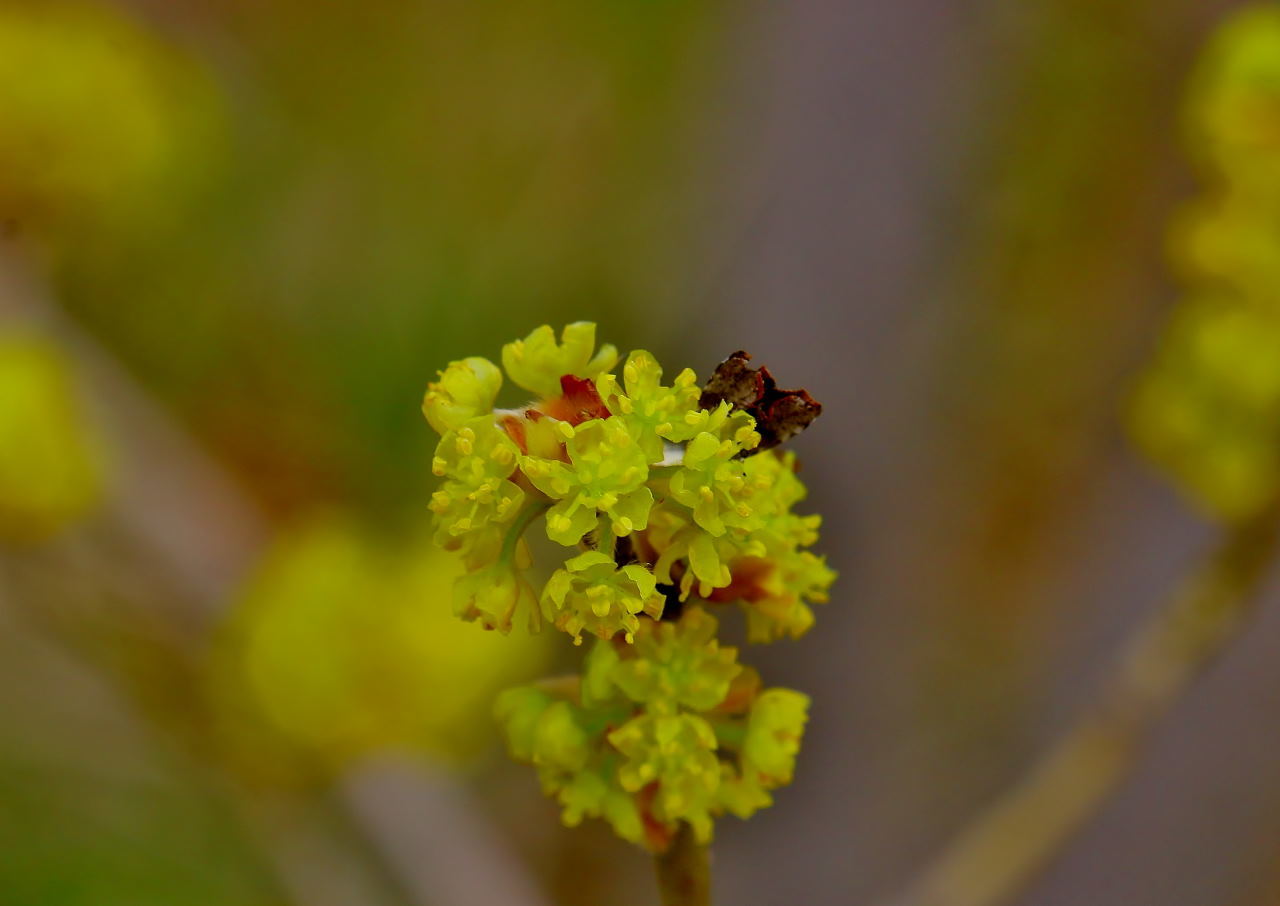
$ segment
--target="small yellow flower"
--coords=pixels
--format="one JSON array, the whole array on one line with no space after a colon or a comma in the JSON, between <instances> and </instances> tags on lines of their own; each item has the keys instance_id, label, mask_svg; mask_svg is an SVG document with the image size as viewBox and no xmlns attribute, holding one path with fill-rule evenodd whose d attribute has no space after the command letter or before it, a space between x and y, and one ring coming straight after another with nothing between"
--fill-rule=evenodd
<instances>
[{"instance_id":1,"label":"small yellow flower","mask_svg":"<svg viewBox=\"0 0 1280 906\"><path fill-rule=\"evenodd\" d=\"M78 398L69 364L55 346L32 335L0 334L0 537L16 541L41 541L86 515L101 501L104 488L103 452Z\"/></svg>"}]
</instances>

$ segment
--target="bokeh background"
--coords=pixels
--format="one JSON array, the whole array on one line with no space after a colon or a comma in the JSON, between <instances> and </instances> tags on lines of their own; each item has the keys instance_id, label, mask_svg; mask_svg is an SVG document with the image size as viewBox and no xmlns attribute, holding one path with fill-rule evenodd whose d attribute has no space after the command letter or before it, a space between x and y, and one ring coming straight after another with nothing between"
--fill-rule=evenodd
<instances>
[{"instance_id":1,"label":"bokeh background","mask_svg":"<svg viewBox=\"0 0 1280 906\"><path fill-rule=\"evenodd\" d=\"M721 821L714 850L718 896L740 906L866 903L893 890L1053 739L1088 700L1121 643L1197 559L1215 531L1130 449L1121 414L1179 292L1166 261L1167 227L1199 185L1183 133L1186 84L1208 35L1239 3L1199 0L1092 2L573 0L492 4L426 0L0 0L0 903L28 906L411 906L653 904L648 860L597 825L565 831L527 768L508 764L489 725L493 691L573 661L556 639L495 639L448 616L451 567L424 535L433 435L417 411L425 383L452 358L486 354L544 322L599 321L602 338L706 373L738 347L826 404L825 416L796 443L839 584L808 638L746 653L771 682L811 692L815 707L794 785L752 822ZM1259 906L1280 901L1280 600L1272 592L1257 625L1178 707L1119 796L1019 902L1035 906Z\"/></svg>"}]
</instances>

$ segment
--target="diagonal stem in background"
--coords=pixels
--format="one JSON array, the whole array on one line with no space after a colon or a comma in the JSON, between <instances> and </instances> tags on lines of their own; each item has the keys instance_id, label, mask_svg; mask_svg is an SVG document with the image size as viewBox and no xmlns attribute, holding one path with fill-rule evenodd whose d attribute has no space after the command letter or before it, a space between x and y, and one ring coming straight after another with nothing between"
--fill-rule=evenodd
<instances>
[{"instance_id":1,"label":"diagonal stem in background","mask_svg":"<svg viewBox=\"0 0 1280 906\"><path fill-rule=\"evenodd\" d=\"M1132 641L1092 707L1023 778L966 828L900 896L885 902L885 906L995 906L1009 902L1056 857L1134 768L1153 728L1176 704L1184 690L1216 660L1248 624L1255 609L1256 594L1266 577L1280 537L1280 503L1274 503L1256 517L1230 530L1220 546L1164 609L1160 610Z\"/></svg>"}]
</instances>

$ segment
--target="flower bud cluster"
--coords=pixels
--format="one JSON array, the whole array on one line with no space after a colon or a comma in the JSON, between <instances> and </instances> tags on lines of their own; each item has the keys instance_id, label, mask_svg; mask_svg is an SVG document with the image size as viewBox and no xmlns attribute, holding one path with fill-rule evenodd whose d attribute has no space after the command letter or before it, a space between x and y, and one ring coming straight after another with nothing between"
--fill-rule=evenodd
<instances>
[{"instance_id":1,"label":"flower bud cluster","mask_svg":"<svg viewBox=\"0 0 1280 906\"><path fill-rule=\"evenodd\" d=\"M692 608L677 622L645 621L632 644L596 641L582 676L570 684L522 687L506 691L495 707L514 756L535 766L545 791L561 803L564 822L572 827L586 817L602 817L623 838L659 852L666 847L680 822L688 822L700 842L711 840L714 817L727 812L744 819L772 802L770 790L790 782L807 714L808 697L787 689L761 690L759 676L738 663L736 649L720 646L715 639L718 622L701 608Z\"/></svg>"},{"instance_id":2,"label":"flower bud cluster","mask_svg":"<svg viewBox=\"0 0 1280 906\"><path fill-rule=\"evenodd\" d=\"M1268 2L1246 9L1228 21L1209 46L1192 87L1188 111L1195 151L1210 188L1180 220L1172 238L1176 262L1191 289L1177 310L1136 396L1131 426L1139 446L1206 510L1226 520L1245 519L1280 493L1280 280L1280 149L1274 137L1280 133L1280 8Z\"/></svg>"},{"instance_id":3,"label":"flower bud cluster","mask_svg":"<svg viewBox=\"0 0 1280 906\"><path fill-rule=\"evenodd\" d=\"M809 549L818 540L819 517L792 512L805 495L793 454L759 449L762 437L754 416L725 400L707 406L695 374L686 368L664 385L662 368L648 351L632 351L622 363L614 346L595 347L595 325L583 322L567 326L559 337L545 325L502 349L502 369L481 357L452 362L428 388L423 407L427 420L442 435L431 468L443 481L431 499L436 544L460 554L465 570L453 587L456 614L506 634L517 622L533 631L546 624L581 642L596 637L581 677L507 691L496 707L513 755L536 766L545 789L561 802L568 825L590 816L606 819L623 838L661 851L681 821L709 840L714 816L727 812L744 817L771 802L769 791L789 781L807 711L807 697L782 689L762 691L756 673L738 664L736 650L719 646L710 607L735 604L745 610L748 636L755 643L803 635L813 623L811 604L825 601L835 573ZM536 398L518 409L496 408L504 374ZM539 574L530 553L531 532L546 535L541 549L555 551Z\"/></svg>"}]
</instances>

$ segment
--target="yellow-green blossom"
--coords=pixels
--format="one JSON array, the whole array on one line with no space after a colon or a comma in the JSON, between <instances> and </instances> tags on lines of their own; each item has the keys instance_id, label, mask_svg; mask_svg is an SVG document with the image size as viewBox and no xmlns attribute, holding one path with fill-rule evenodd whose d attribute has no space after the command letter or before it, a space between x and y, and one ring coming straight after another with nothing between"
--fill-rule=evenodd
<instances>
[{"instance_id":1,"label":"yellow-green blossom","mask_svg":"<svg viewBox=\"0 0 1280 906\"><path fill-rule=\"evenodd\" d=\"M696 711L709 711L724 701L732 681L743 669L737 662L737 649L720 646L716 638L718 622L703 610L694 607L678 621L651 624L637 637L633 656L621 661L613 671L613 682L633 701L665 709L686 708Z\"/></svg>"},{"instance_id":2,"label":"yellow-green blossom","mask_svg":"<svg viewBox=\"0 0 1280 906\"><path fill-rule=\"evenodd\" d=\"M737 664L735 649L718 646L716 620L700 608L689 608L678 621L646 624L633 645L600 641L591 649L580 680L510 690L501 696L496 710L513 756L536 766L545 791L560 800L567 825L587 816L605 817L624 838L661 851L682 821L690 823L701 841L711 839L713 817L726 811L744 817L772 802L769 791L789 782L804 723L807 697L783 689L761 690L758 674Z\"/></svg>"},{"instance_id":3,"label":"yellow-green blossom","mask_svg":"<svg viewBox=\"0 0 1280 906\"><path fill-rule=\"evenodd\" d=\"M749 531L759 525L759 519L749 501L753 493L760 489L748 481L748 471L744 460L738 458L740 453L754 448L760 441L752 418L744 413L734 413L718 431L701 430L686 445L680 470L670 478L669 490L672 498L692 511L695 522L713 536L721 536L730 527ZM721 404L720 411L727 414L728 404Z\"/></svg>"},{"instance_id":4,"label":"yellow-green blossom","mask_svg":"<svg viewBox=\"0 0 1280 906\"><path fill-rule=\"evenodd\" d=\"M594 353L596 324L589 322L576 322L565 327L561 335L561 341L557 344L553 329L546 325L540 326L523 339L504 345L502 352L502 365L514 383L543 397L554 396L560 392L562 377L568 374L589 379L612 369L618 358L617 347L607 344Z\"/></svg>"},{"instance_id":5,"label":"yellow-green blossom","mask_svg":"<svg viewBox=\"0 0 1280 906\"><path fill-rule=\"evenodd\" d=\"M721 765L722 776L716 792L716 801L720 809L740 819L747 819L761 809L769 807L773 804L773 799L768 789L756 780L743 776L736 767L724 761Z\"/></svg>"},{"instance_id":6,"label":"yellow-green blossom","mask_svg":"<svg viewBox=\"0 0 1280 906\"><path fill-rule=\"evenodd\" d=\"M665 504L655 508L655 524L662 530L653 534L662 541L658 546L661 552L654 569L661 583L678 584L681 600L687 599L694 593L704 598L710 597L716 590L731 585L733 577L728 565L736 558L751 553L763 553L763 546L744 537L727 534L714 537L686 517L688 512L676 513L671 505Z\"/></svg>"},{"instance_id":7,"label":"yellow-green blossom","mask_svg":"<svg viewBox=\"0 0 1280 906\"><path fill-rule=\"evenodd\" d=\"M646 842L645 828L637 798L621 786L616 777L616 769L605 760L593 771L581 771L568 780L555 794L563 809L563 820L566 826L575 827L586 817L598 817L608 822L615 832L623 839L644 846Z\"/></svg>"},{"instance_id":8,"label":"yellow-green blossom","mask_svg":"<svg viewBox=\"0 0 1280 906\"><path fill-rule=\"evenodd\" d=\"M438 380L429 384L423 403L423 413L433 428L443 436L449 431L463 428L470 420L490 413L502 383L502 374L496 365L481 357L471 357L452 363L438 375Z\"/></svg>"},{"instance_id":9,"label":"yellow-green blossom","mask_svg":"<svg viewBox=\"0 0 1280 906\"><path fill-rule=\"evenodd\" d=\"M573 546L597 526L600 514L607 516L614 535L623 536L646 527L654 497L646 482L649 472L646 456L622 419L609 418L587 421L572 430L566 444L569 463L528 456L522 458L521 468L534 486L557 502L546 514L546 532L552 540L567 546Z\"/></svg>"},{"instance_id":10,"label":"yellow-green blossom","mask_svg":"<svg viewBox=\"0 0 1280 906\"><path fill-rule=\"evenodd\" d=\"M714 795L720 782L720 766L715 754L717 743L714 731L704 719L691 714L671 714L657 713L638 717L610 733L609 742L627 758L617 772L622 789L635 793L656 784L652 805L654 817L666 823L689 822L698 840L708 842L712 835L711 809L715 806Z\"/></svg>"},{"instance_id":11,"label":"yellow-green blossom","mask_svg":"<svg viewBox=\"0 0 1280 906\"><path fill-rule=\"evenodd\" d=\"M644 827L636 797L621 786L616 773L621 757L605 740L609 723L627 721L627 713L614 710L589 711L536 687L521 687L501 693L495 704L495 715L505 734L512 757L535 765L544 792L556 798L562 807L562 819L567 826L576 826L586 817L600 817L607 821L622 838L641 845L646 843Z\"/></svg>"},{"instance_id":12,"label":"yellow-green blossom","mask_svg":"<svg viewBox=\"0 0 1280 906\"><path fill-rule=\"evenodd\" d=\"M430 508L436 515L436 540L447 549L458 549L467 538L480 532L492 522L505 522L515 515L524 500L524 490L508 479L516 470L519 451L507 435L494 424L491 415L470 419L460 429L448 431L438 444L432 464L433 474L449 479L433 495Z\"/></svg>"},{"instance_id":13,"label":"yellow-green blossom","mask_svg":"<svg viewBox=\"0 0 1280 906\"><path fill-rule=\"evenodd\" d=\"M627 421L643 449L649 462L654 463L663 460L665 441L679 439L682 432L690 430L684 416L697 409L700 392L694 372L687 368L679 373L670 387L661 385L662 368L648 351L637 350L630 353L622 369L622 389L612 374L605 375L600 382L600 395L612 413Z\"/></svg>"},{"instance_id":14,"label":"yellow-green blossom","mask_svg":"<svg viewBox=\"0 0 1280 906\"><path fill-rule=\"evenodd\" d=\"M771 788L790 783L808 715L809 697L793 690L775 688L763 691L752 706L741 753L744 774L752 775L765 786Z\"/></svg>"},{"instance_id":15,"label":"yellow-green blossom","mask_svg":"<svg viewBox=\"0 0 1280 906\"><path fill-rule=\"evenodd\" d=\"M511 563L501 561L473 570L459 577L454 584L454 613L466 621L478 620L486 629L496 630L504 634L509 633L518 612L523 612L526 626L530 632L536 632L541 624L536 592L518 569Z\"/></svg>"},{"instance_id":16,"label":"yellow-green blossom","mask_svg":"<svg viewBox=\"0 0 1280 906\"><path fill-rule=\"evenodd\" d=\"M797 468L795 453L770 450L750 457L744 461L744 475L748 484L750 501L756 514L765 526L780 520L786 522L802 518L808 527L809 540L799 540L803 544L812 544L816 539L820 516L799 517L792 513L792 508L807 497L807 489L796 473ZM789 527L784 529L773 528L775 532L788 534L793 530Z\"/></svg>"},{"instance_id":17,"label":"yellow-green blossom","mask_svg":"<svg viewBox=\"0 0 1280 906\"><path fill-rule=\"evenodd\" d=\"M791 548L778 551L768 558L745 558L734 563L731 570L735 575L735 586L739 575L747 577L740 595L747 618L748 640L754 643L770 642L784 637L799 638L813 626L814 616L809 603L825 603L828 599L828 589L835 579L835 573L826 564L824 559L807 551Z\"/></svg>"},{"instance_id":18,"label":"yellow-green blossom","mask_svg":"<svg viewBox=\"0 0 1280 906\"><path fill-rule=\"evenodd\" d=\"M736 446L735 455L755 449L761 440L753 417L746 412L734 410L728 402L721 402L712 409L691 409L679 420L674 423L668 433L672 440L687 441L702 433L707 433L722 441L730 441Z\"/></svg>"},{"instance_id":19,"label":"yellow-green blossom","mask_svg":"<svg viewBox=\"0 0 1280 906\"><path fill-rule=\"evenodd\" d=\"M578 644L584 630L604 640L621 633L630 642L640 625L638 614L645 614L654 619L660 618L665 598L656 591L656 578L648 568L635 564L617 567L612 557L597 551L589 551L571 559L548 580L541 597L543 616L557 628L570 634Z\"/></svg>"},{"instance_id":20,"label":"yellow-green blossom","mask_svg":"<svg viewBox=\"0 0 1280 906\"><path fill-rule=\"evenodd\" d=\"M769 689L760 694L753 703L737 747L736 758L726 756L721 763L721 778L715 795L717 808L745 820L760 809L773 805L770 791L790 782L807 718L809 697L787 689Z\"/></svg>"}]
</instances>

